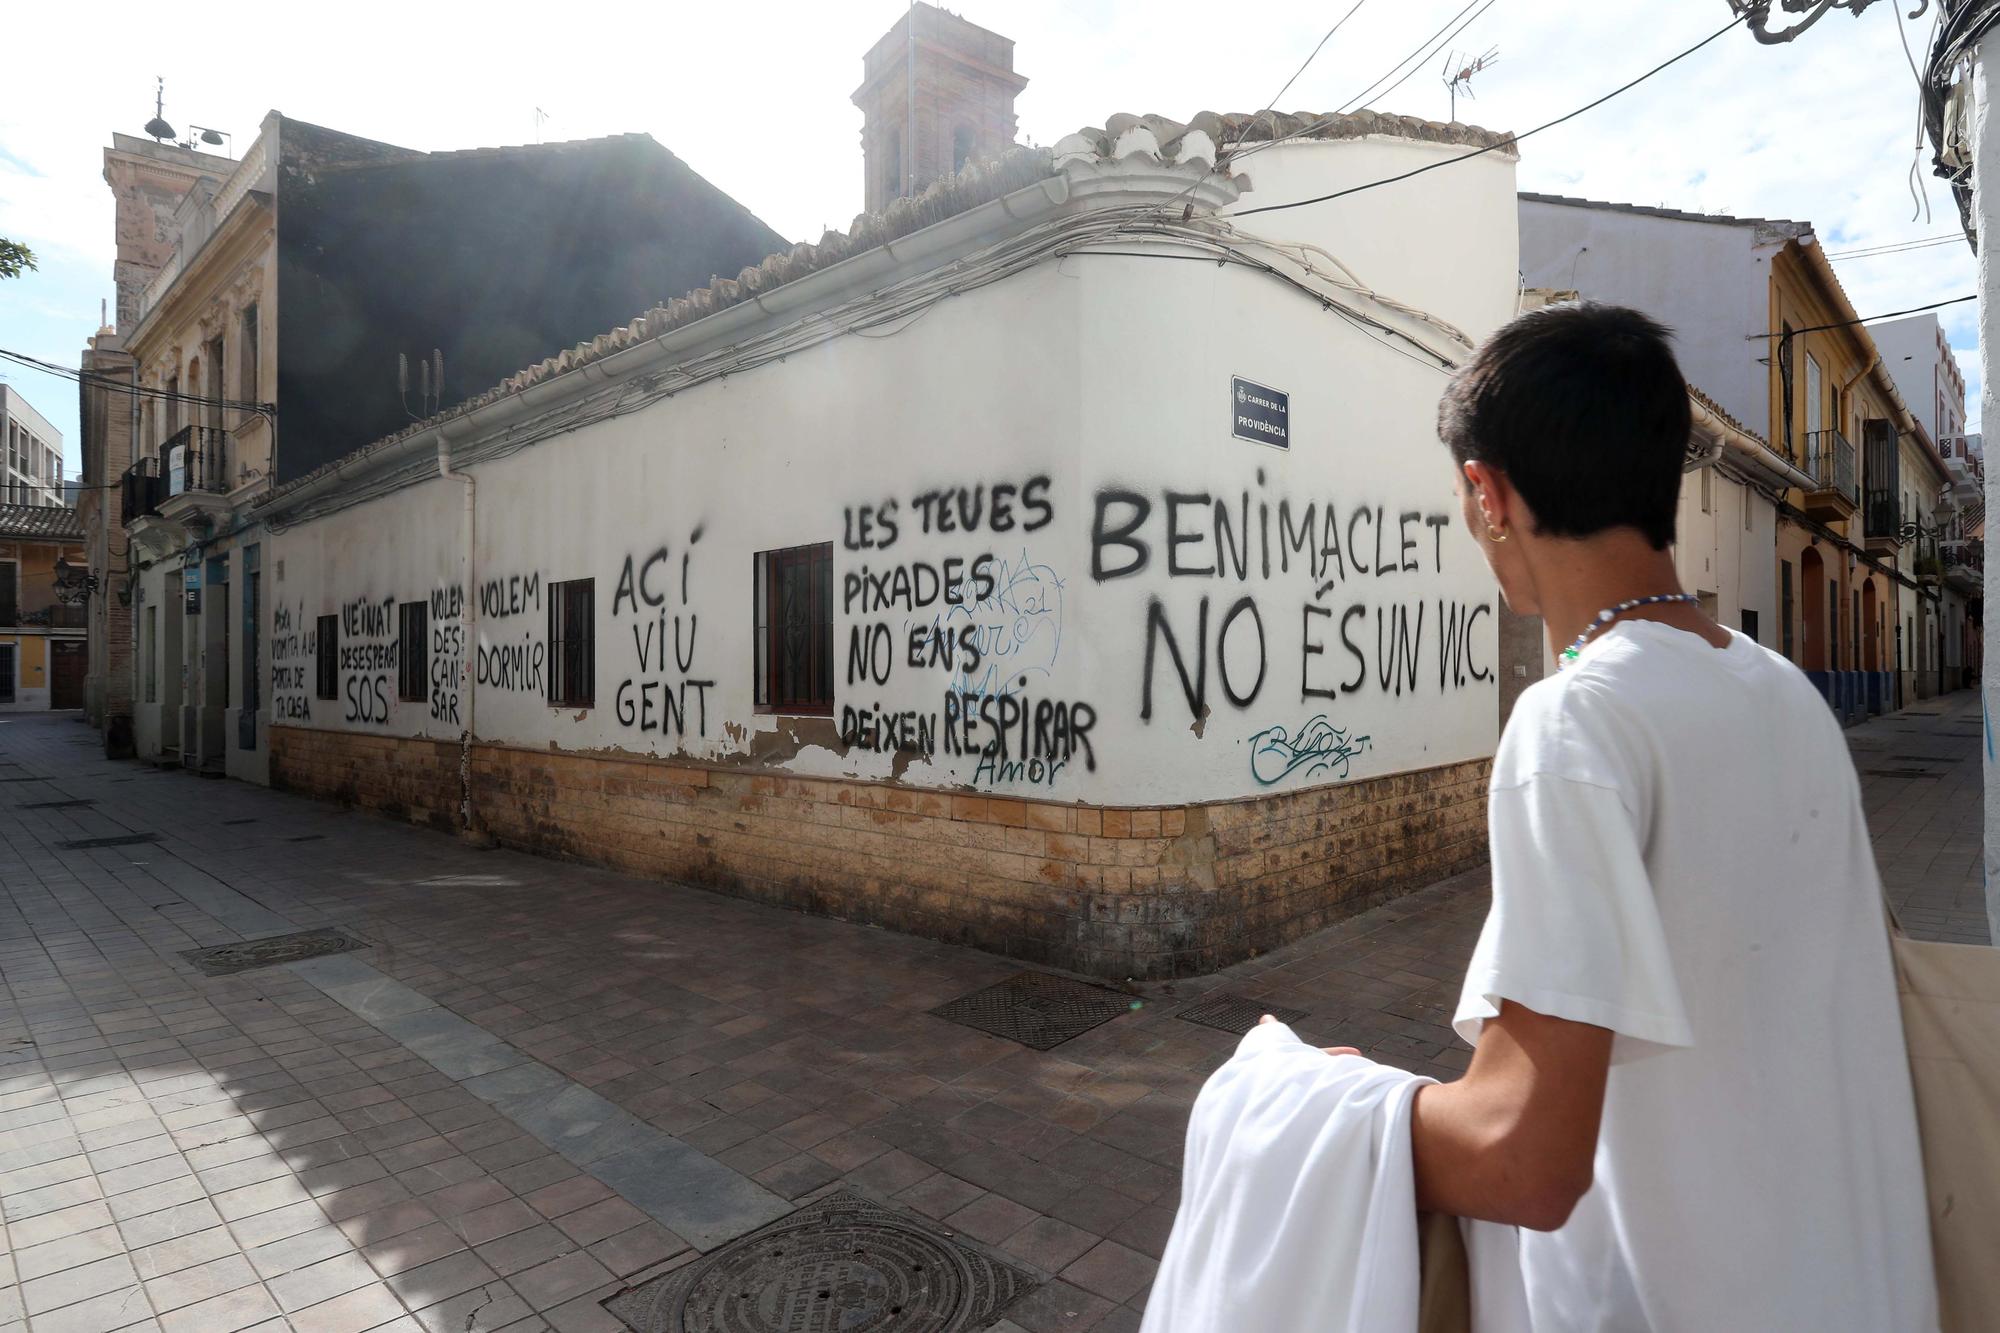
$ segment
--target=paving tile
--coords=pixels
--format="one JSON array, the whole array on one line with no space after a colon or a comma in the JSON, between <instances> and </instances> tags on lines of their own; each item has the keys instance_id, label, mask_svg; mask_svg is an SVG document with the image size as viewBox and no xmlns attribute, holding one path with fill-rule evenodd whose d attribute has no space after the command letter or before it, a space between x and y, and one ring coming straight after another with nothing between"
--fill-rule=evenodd
<instances>
[{"instance_id":1,"label":"paving tile","mask_svg":"<svg viewBox=\"0 0 2000 1333\"><path fill-rule=\"evenodd\" d=\"M292 1312L316 1305L362 1286L373 1286L377 1280L377 1274L359 1254L347 1252L269 1280L266 1285L282 1310Z\"/></svg>"},{"instance_id":2,"label":"paving tile","mask_svg":"<svg viewBox=\"0 0 2000 1333\"><path fill-rule=\"evenodd\" d=\"M386 1288L371 1284L356 1288L321 1303L291 1312L288 1322L295 1333L361 1333L365 1330L390 1333L399 1326L410 1329L418 1327L413 1320L406 1321L403 1304Z\"/></svg>"},{"instance_id":3,"label":"paving tile","mask_svg":"<svg viewBox=\"0 0 2000 1333\"><path fill-rule=\"evenodd\" d=\"M101 1226L75 1235L63 1237L14 1251L12 1257L18 1280L25 1282L125 1253L125 1244L114 1226Z\"/></svg>"},{"instance_id":4,"label":"paving tile","mask_svg":"<svg viewBox=\"0 0 2000 1333\"><path fill-rule=\"evenodd\" d=\"M180 1237L162 1241L133 1250L130 1257L139 1278L143 1280L163 1277L193 1266L221 1259L239 1252L237 1242L225 1226L217 1225Z\"/></svg>"},{"instance_id":5,"label":"paving tile","mask_svg":"<svg viewBox=\"0 0 2000 1333\"><path fill-rule=\"evenodd\" d=\"M142 1288L136 1285L99 1293L79 1302L33 1317L33 1333L101 1333L147 1326L151 1312Z\"/></svg>"},{"instance_id":6,"label":"paving tile","mask_svg":"<svg viewBox=\"0 0 2000 1333\"><path fill-rule=\"evenodd\" d=\"M248 1261L240 1253L233 1253L208 1261L179 1269L167 1275L148 1280L143 1284L155 1311L162 1314L209 1300L257 1283L258 1277Z\"/></svg>"},{"instance_id":7,"label":"paving tile","mask_svg":"<svg viewBox=\"0 0 2000 1333\"><path fill-rule=\"evenodd\" d=\"M588 1254L579 1252L559 1257L514 1274L508 1278L509 1283L535 1311L543 1311L612 1280L611 1272Z\"/></svg>"},{"instance_id":8,"label":"paving tile","mask_svg":"<svg viewBox=\"0 0 2000 1333\"><path fill-rule=\"evenodd\" d=\"M621 1198L611 1197L564 1214L555 1220L555 1226L580 1246L586 1246L646 1222L647 1216ZM529 1221L537 1220L530 1212Z\"/></svg>"},{"instance_id":9,"label":"paving tile","mask_svg":"<svg viewBox=\"0 0 2000 1333\"><path fill-rule=\"evenodd\" d=\"M648 1221L589 1246L589 1253L616 1277L624 1278L685 1252L689 1248L686 1242L658 1224Z\"/></svg>"},{"instance_id":10,"label":"paving tile","mask_svg":"<svg viewBox=\"0 0 2000 1333\"><path fill-rule=\"evenodd\" d=\"M1059 1273L1099 1243L1100 1237L1050 1217L1037 1217L1004 1240L1001 1245L1005 1251L1048 1273ZM1099 1292L1115 1301L1122 1298ZM1095 1291L1088 1283L1077 1283Z\"/></svg>"},{"instance_id":11,"label":"paving tile","mask_svg":"<svg viewBox=\"0 0 2000 1333\"><path fill-rule=\"evenodd\" d=\"M943 1219L947 1226L990 1244L998 1245L1037 1217L1034 1211L1000 1195L988 1194Z\"/></svg>"},{"instance_id":12,"label":"paving tile","mask_svg":"<svg viewBox=\"0 0 2000 1333\"><path fill-rule=\"evenodd\" d=\"M52 1310L78 1302L109 1289L123 1289L138 1281L128 1257L120 1253L108 1257L88 1262L20 1283L22 1299L28 1316L37 1318Z\"/></svg>"},{"instance_id":13,"label":"paving tile","mask_svg":"<svg viewBox=\"0 0 2000 1333\"><path fill-rule=\"evenodd\" d=\"M261 1285L245 1287L194 1305L187 1306L160 1317L159 1322L163 1333L235 1333L279 1314L276 1304Z\"/></svg>"},{"instance_id":14,"label":"paving tile","mask_svg":"<svg viewBox=\"0 0 2000 1333\"><path fill-rule=\"evenodd\" d=\"M263 1245L247 1252L246 1256L267 1284L279 1276L349 1252L351 1247L346 1237L335 1227L323 1226Z\"/></svg>"},{"instance_id":15,"label":"paving tile","mask_svg":"<svg viewBox=\"0 0 2000 1333\"><path fill-rule=\"evenodd\" d=\"M1111 1241L1103 1241L1060 1272L1064 1280L1114 1302L1128 1301L1140 1294L1151 1282L1158 1265L1157 1260Z\"/></svg>"},{"instance_id":16,"label":"paving tile","mask_svg":"<svg viewBox=\"0 0 2000 1333\"><path fill-rule=\"evenodd\" d=\"M465 1240L449 1226L441 1222L435 1222L377 1242L360 1251L375 1271L385 1277L399 1273L467 1248Z\"/></svg>"},{"instance_id":17,"label":"paving tile","mask_svg":"<svg viewBox=\"0 0 2000 1333\"><path fill-rule=\"evenodd\" d=\"M497 1276L474 1252L462 1251L386 1278L385 1284L412 1310L421 1310L480 1286Z\"/></svg>"},{"instance_id":18,"label":"paving tile","mask_svg":"<svg viewBox=\"0 0 2000 1333\"><path fill-rule=\"evenodd\" d=\"M510 1233L537 1225L543 1217L523 1200L509 1197L450 1219L450 1224L467 1243L474 1246Z\"/></svg>"}]
</instances>

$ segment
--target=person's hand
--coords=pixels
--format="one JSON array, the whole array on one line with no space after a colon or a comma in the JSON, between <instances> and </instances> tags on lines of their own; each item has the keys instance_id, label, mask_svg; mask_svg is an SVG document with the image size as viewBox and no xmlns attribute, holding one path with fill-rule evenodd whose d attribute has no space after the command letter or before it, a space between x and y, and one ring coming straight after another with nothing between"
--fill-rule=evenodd
<instances>
[{"instance_id":1,"label":"person's hand","mask_svg":"<svg viewBox=\"0 0 2000 1333\"><path fill-rule=\"evenodd\" d=\"M1346 1046L1321 1048L1324 1053L1330 1056L1351 1055L1359 1055L1363 1054L1357 1048ZM1259 1021L1260 1025L1279 1022L1272 1014L1264 1014Z\"/></svg>"}]
</instances>

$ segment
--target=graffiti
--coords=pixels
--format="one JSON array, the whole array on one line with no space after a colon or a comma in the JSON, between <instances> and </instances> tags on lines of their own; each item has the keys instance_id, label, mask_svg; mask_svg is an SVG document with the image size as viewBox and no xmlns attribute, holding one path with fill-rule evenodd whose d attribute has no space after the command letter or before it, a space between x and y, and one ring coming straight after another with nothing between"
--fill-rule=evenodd
<instances>
[{"instance_id":1,"label":"graffiti","mask_svg":"<svg viewBox=\"0 0 2000 1333\"><path fill-rule=\"evenodd\" d=\"M1030 675L1047 677L1055 666L1061 650L1064 582L1050 565L1033 560L1024 548L1015 560L995 559L989 568L990 586L985 591L969 588L941 614L924 623L907 624L910 666L939 665L953 670L952 644L956 640L960 689L998 696L1020 687Z\"/></svg>"},{"instance_id":2,"label":"graffiti","mask_svg":"<svg viewBox=\"0 0 2000 1333\"><path fill-rule=\"evenodd\" d=\"M337 664L341 673L345 722L375 724L389 722L391 706L390 678L399 662L399 646L394 637L394 597L354 599L343 603L340 613L341 639Z\"/></svg>"},{"instance_id":3,"label":"graffiti","mask_svg":"<svg viewBox=\"0 0 2000 1333\"><path fill-rule=\"evenodd\" d=\"M541 582L539 572L487 580L478 590L479 613L483 619L503 619L532 610L539 610L541 605Z\"/></svg>"},{"instance_id":4,"label":"graffiti","mask_svg":"<svg viewBox=\"0 0 2000 1333\"><path fill-rule=\"evenodd\" d=\"M1251 749L1250 766L1253 777L1260 785L1272 786L1302 769L1307 777L1325 772L1340 780L1348 777L1351 761L1370 748L1370 735L1352 736L1349 730L1334 727L1325 714L1314 715L1294 733L1281 724L1268 727L1247 738Z\"/></svg>"},{"instance_id":5,"label":"graffiti","mask_svg":"<svg viewBox=\"0 0 2000 1333\"><path fill-rule=\"evenodd\" d=\"M707 737L707 691L718 683L712 678L697 679L691 675L697 659L699 615L691 606L692 553L704 530L697 524L678 553L665 543L642 555L627 555L622 565L612 601L612 617L629 616L635 672L621 681L614 693L614 716L620 725L640 732L682 738L692 729L695 736Z\"/></svg>"},{"instance_id":6,"label":"graffiti","mask_svg":"<svg viewBox=\"0 0 2000 1333\"><path fill-rule=\"evenodd\" d=\"M429 714L432 721L463 727L460 712L460 690L464 675L465 634L463 624L465 602L462 587L454 584L432 590L429 599Z\"/></svg>"},{"instance_id":7,"label":"graffiti","mask_svg":"<svg viewBox=\"0 0 2000 1333\"><path fill-rule=\"evenodd\" d=\"M1059 759L1068 763L1081 754L1086 770L1095 771L1096 756L1090 736L1098 721L1097 709L1087 702L1044 699L1032 700L1024 695L977 695L952 689L945 694L942 735L947 755L989 756L998 760Z\"/></svg>"},{"instance_id":8,"label":"graffiti","mask_svg":"<svg viewBox=\"0 0 2000 1333\"><path fill-rule=\"evenodd\" d=\"M271 714L275 722L307 722L311 720L311 697L314 689L308 674L317 652L317 633L303 614L303 604L296 610L281 603L274 607L270 651L272 667Z\"/></svg>"}]
</instances>

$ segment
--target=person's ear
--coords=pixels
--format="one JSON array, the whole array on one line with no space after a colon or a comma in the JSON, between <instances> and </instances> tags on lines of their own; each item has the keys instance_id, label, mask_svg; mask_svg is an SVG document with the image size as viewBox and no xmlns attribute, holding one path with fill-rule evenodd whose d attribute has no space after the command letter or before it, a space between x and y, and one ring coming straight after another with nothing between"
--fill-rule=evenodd
<instances>
[{"instance_id":1,"label":"person's ear","mask_svg":"<svg viewBox=\"0 0 2000 1333\"><path fill-rule=\"evenodd\" d=\"M1469 511L1484 527L1487 540L1497 542L1506 540L1518 518L1516 499L1504 473L1486 462L1469 459L1461 466L1470 497Z\"/></svg>"}]
</instances>

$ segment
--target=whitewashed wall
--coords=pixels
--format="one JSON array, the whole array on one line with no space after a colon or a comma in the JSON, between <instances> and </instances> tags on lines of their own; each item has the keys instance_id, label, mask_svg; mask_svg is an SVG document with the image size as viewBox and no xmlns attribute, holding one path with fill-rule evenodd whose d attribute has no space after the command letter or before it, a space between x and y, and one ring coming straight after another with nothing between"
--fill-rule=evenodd
<instances>
[{"instance_id":1,"label":"whitewashed wall","mask_svg":"<svg viewBox=\"0 0 2000 1333\"><path fill-rule=\"evenodd\" d=\"M1202 801L1421 768L1491 754L1495 738L1496 589L1460 521L1434 419L1444 374L1385 346L1263 274L1170 260L1076 256L943 303L894 337L847 337L479 466L476 578L461 574L461 486L440 480L281 533L269 545L284 572L271 583L274 724L456 738L471 712L453 667L468 659L482 742L634 753L1107 803ZM1483 334L1511 314L1516 286L1511 161L1458 168L1455 218L1424 193L1369 203L1406 243L1374 239L1353 262L1370 282ZM757 552L824 541L834 544L834 718L775 717L753 705L753 567ZM551 582L595 579L596 706L558 711L547 704L546 604ZM1289 391L1294 435L1288 451L1230 438L1231 375ZM431 604L432 699L396 700L394 602L422 597ZM340 699L313 699L313 626L323 613L344 616ZM1302 146L1326 167L1344 146L1362 173L1388 174L1443 148L1355 144ZM1338 225L1296 210L1268 234L1337 246ZM1268 178L1287 160L1283 149L1255 159Z\"/></svg>"}]
</instances>

